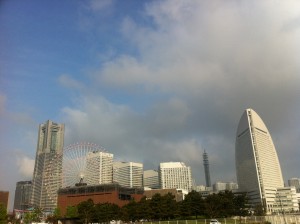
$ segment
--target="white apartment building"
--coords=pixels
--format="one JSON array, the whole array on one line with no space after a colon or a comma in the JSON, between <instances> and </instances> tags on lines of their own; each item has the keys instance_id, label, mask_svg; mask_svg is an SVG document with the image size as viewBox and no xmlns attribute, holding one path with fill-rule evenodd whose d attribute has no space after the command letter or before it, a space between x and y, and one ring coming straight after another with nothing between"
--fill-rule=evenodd
<instances>
[{"instance_id":1,"label":"white apartment building","mask_svg":"<svg viewBox=\"0 0 300 224\"><path fill-rule=\"evenodd\" d=\"M158 171L154 170L145 170L143 176L143 186L147 188L154 189L159 189L159 178Z\"/></svg>"},{"instance_id":2,"label":"white apartment building","mask_svg":"<svg viewBox=\"0 0 300 224\"><path fill-rule=\"evenodd\" d=\"M182 162L167 162L163 163L160 163L159 170L159 180L161 189L172 189L172 188L185 190L190 191L192 190L192 180L191 167L187 166Z\"/></svg>"},{"instance_id":3,"label":"white apartment building","mask_svg":"<svg viewBox=\"0 0 300 224\"><path fill-rule=\"evenodd\" d=\"M275 197L275 201L272 211L277 213L288 212L292 212L299 211L299 205L296 190L297 189L293 186L289 187L287 187L277 188L277 189Z\"/></svg>"},{"instance_id":4,"label":"white apartment building","mask_svg":"<svg viewBox=\"0 0 300 224\"><path fill-rule=\"evenodd\" d=\"M87 155L86 160L86 164L84 182L85 182L89 185L93 185L104 184L112 183L113 161L113 154L105 152L99 151L95 151L93 152L89 152Z\"/></svg>"},{"instance_id":5,"label":"white apartment building","mask_svg":"<svg viewBox=\"0 0 300 224\"><path fill-rule=\"evenodd\" d=\"M113 182L118 184L124 187L134 188L138 188L143 187L143 163L129 162L114 161L113 164Z\"/></svg>"}]
</instances>

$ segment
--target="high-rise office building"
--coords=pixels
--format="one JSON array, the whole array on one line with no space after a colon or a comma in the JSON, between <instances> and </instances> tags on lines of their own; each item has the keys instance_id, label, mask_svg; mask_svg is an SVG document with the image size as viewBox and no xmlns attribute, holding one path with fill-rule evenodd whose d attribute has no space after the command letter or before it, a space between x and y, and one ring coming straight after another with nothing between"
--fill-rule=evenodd
<instances>
[{"instance_id":1,"label":"high-rise office building","mask_svg":"<svg viewBox=\"0 0 300 224\"><path fill-rule=\"evenodd\" d=\"M173 189L171 188L179 189L183 189L189 191L193 190L192 189L192 180L191 167L187 166L182 162L167 162L163 163L160 163L159 170L159 177L160 185L161 189Z\"/></svg>"},{"instance_id":2,"label":"high-rise office building","mask_svg":"<svg viewBox=\"0 0 300 224\"><path fill-rule=\"evenodd\" d=\"M61 179L62 173L62 156L64 141L64 124L58 124L49 120L45 123L39 125L38 139L34 170L33 177L32 185L31 204L38 207L42 208L46 211L52 211L56 208L57 202L57 192L60 187L62 183Z\"/></svg>"},{"instance_id":3,"label":"high-rise office building","mask_svg":"<svg viewBox=\"0 0 300 224\"><path fill-rule=\"evenodd\" d=\"M143 187L143 163L129 162L114 161L113 166L113 181L114 183L118 183L120 186L132 188L139 188Z\"/></svg>"},{"instance_id":4,"label":"high-rise office building","mask_svg":"<svg viewBox=\"0 0 300 224\"><path fill-rule=\"evenodd\" d=\"M272 210L272 205L273 207L277 188L283 187L284 185L279 159L270 134L266 126L263 121L255 111L251 109L246 109L239 122L236 135L236 141L235 154L237 178L239 189L239 191L247 192L251 202L255 204L260 204L265 208L267 212Z\"/></svg>"},{"instance_id":5,"label":"high-rise office building","mask_svg":"<svg viewBox=\"0 0 300 224\"><path fill-rule=\"evenodd\" d=\"M32 181L20 181L16 183L15 195L14 200L14 209L19 210L25 210L31 207L30 200L32 188Z\"/></svg>"},{"instance_id":6,"label":"high-rise office building","mask_svg":"<svg viewBox=\"0 0 300 224\"><path fill-rule=\"evenodd\" d=\"M155 189L159 189L159 178L158 171L154 170L145 170L143 176L143 186L148 188Z\"/></svg>"},{"instance_id":7,"label":"high-rise office building","mask_svg":"<svg viewBox=\"0 0 300 224\"><path fill-rule=\"evenodd\" d=\"M86 161L86 173L84 179L84 183L85 181L88 185L92 185L107 184L112 183L113 161L113 154L107 152L99 151L93 151L95 152L90 152L87 154Z\"/></svg>"},{"instance_id":8,"label":"high-rise office building","mask_svg":"<svg viewBox=\"0 0 300 224\"><path fill-rule=\"evenodd\" d=\"M209 163L208 156L206 152L207 151L204 151L203 156L203 160L205 175L206 183L206 187L211 187L210 173L209 168Z\"/></svg>"}]
</instances>

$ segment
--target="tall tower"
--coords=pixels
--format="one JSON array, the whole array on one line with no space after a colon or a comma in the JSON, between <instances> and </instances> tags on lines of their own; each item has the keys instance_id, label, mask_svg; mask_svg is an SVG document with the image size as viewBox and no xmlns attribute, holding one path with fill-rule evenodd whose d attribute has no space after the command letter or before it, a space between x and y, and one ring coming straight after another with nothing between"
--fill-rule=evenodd
<instances>
[{"instance_id":1,"label":"tall tower","mask_svg":"<svg viewBox=\"0 0 300 224\"><path fill-rule=\"evenodd\" d=\"M164 163L160 163L159 170L159 177L160 185L161 189L173 189L171 188L179 189L183 189L189 191L193 190L192 189L192 180L191 167L187 166L182 162L168 162Z\"/></svg>"},{"instance_id":2,"label":"tall tower","mask_svg":"<svg viewBox=\"0 0 300 224\"><path fill-rule=\"evenodd\" d=\"M93 151L95 152L90 152L87 154L86 161L86 176L84 177L84 181L89 185L95 185L112 183L113 159L113 154L105 152L99 151Z\"/></svg>"},{"instance_id":3,"label":"tall tower","mask_svg":"<svg viewBox=\"0 0 300 224\"><path fill-rule=\"evenodd\" d=\"M210 173L209 168L209 163L208 156L205 150L204 149L203 157L203 161L205 174L206 186L207 187L211 187Z\"/></svg>"},{"instance_id":4,"label":"tall tower","mask_svg":"<svg viewBox=\"0 0 300 224\"><path fill-rule=\"evenodd\" d=\"M113 164L113 182L125 187L132 188L139 188L143 187L143 164L141 163L131 162L127 162L115 161Z\"/></svg>"},{"instance_id":5,"label":"tall tower","mask_svg":"<svg viewBox=\"0 0 300 224\"><path fill-rule=\"evenodd\" d=\"M250 202L257 204L261 204L269 212L274 203L274 199L276 192L276 188L283 187L284 185L281 169L276 150L269 132L263 121L255 111L251 109L246 109L241 118L238 125L236 137L235 155L237 179L240 192L241 191L248 192L248 196L250 197Z\"/></svg>"},{"instance_id":6,"label":"tall tower","mask_svg":"<svg viewBox=\"0 0 300 224\"><path fill-rule=\"evenodd\" d=\"M64 124L58 124L49 120L45 123L39 125L38 139L36 155L34 171L33 176L32 187L31 204L38 207L42 208L46 211L52 211L56 208L57 204L57 192L62 184L61 180L62 170L62 162L57 159L63 157L59 156L62 154L64 142L64 131L65 127Z\"/></svg>"}]
</instances>

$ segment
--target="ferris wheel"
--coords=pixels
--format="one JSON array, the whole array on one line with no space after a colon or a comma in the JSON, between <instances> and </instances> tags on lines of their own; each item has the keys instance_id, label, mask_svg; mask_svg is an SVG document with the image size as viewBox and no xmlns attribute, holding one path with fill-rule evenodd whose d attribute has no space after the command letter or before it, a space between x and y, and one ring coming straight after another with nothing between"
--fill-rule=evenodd
<instances>
[{"instance_id":1,"label":"ferris wheel","mask_svg":"<svg viewBox=\"0 0 300 224\"><path fill-rule=\"evenodd\" d=\"M40 182L42 182L42 208L47 209L53 210L56 206L58 196L57 192L60 188L71 187L75 186L75 184L84 182L84 178L86 174L86 159L89 152L106 152L106 150L102 147L92 143L82 142L84 143L76 143L63 148L63 150L59 152L54 151L50 153L44 154L41 157L41 164L44 164L44 173L42 177L40 177Z\"/></svg>"},{"instance_id":2,"label":"ferris wheel","mask_svg":"<svg viewBox=\"0 0 300 224\"><path fill-rule=\"evenodd\" d=\"M86 172L85 174L86 162L86 158L89 152L105 152L104 148L96 144L84 142L82 143L76 143L68 146L64 148L62 156L62 187L65 188L63 187L75 186L75 184L80 182L84 179Z\"/></svg>"}]
</instances>

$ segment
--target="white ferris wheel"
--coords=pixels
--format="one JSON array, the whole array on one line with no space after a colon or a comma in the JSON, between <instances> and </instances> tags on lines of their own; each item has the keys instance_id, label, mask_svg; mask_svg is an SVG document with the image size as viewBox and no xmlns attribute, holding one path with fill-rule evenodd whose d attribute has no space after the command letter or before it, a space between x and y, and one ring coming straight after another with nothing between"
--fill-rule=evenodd
<instances>
[{"instance_id":1,"label":"white ferris wheel","mask_svg":"<svg viewBox=\"0 0 300 224\"><path fill-rule=\"evenodd\" d=\"M105 152L104 148L96 144L85 142L81 142L83 143L78 143L72 144L64 148L62 156L62 188L75 186L75 184L79 183L83 180L84 182L84 178L86 174L85 167L86 169L86 158L89 152Z\"/></svg>"}]
</instances>

